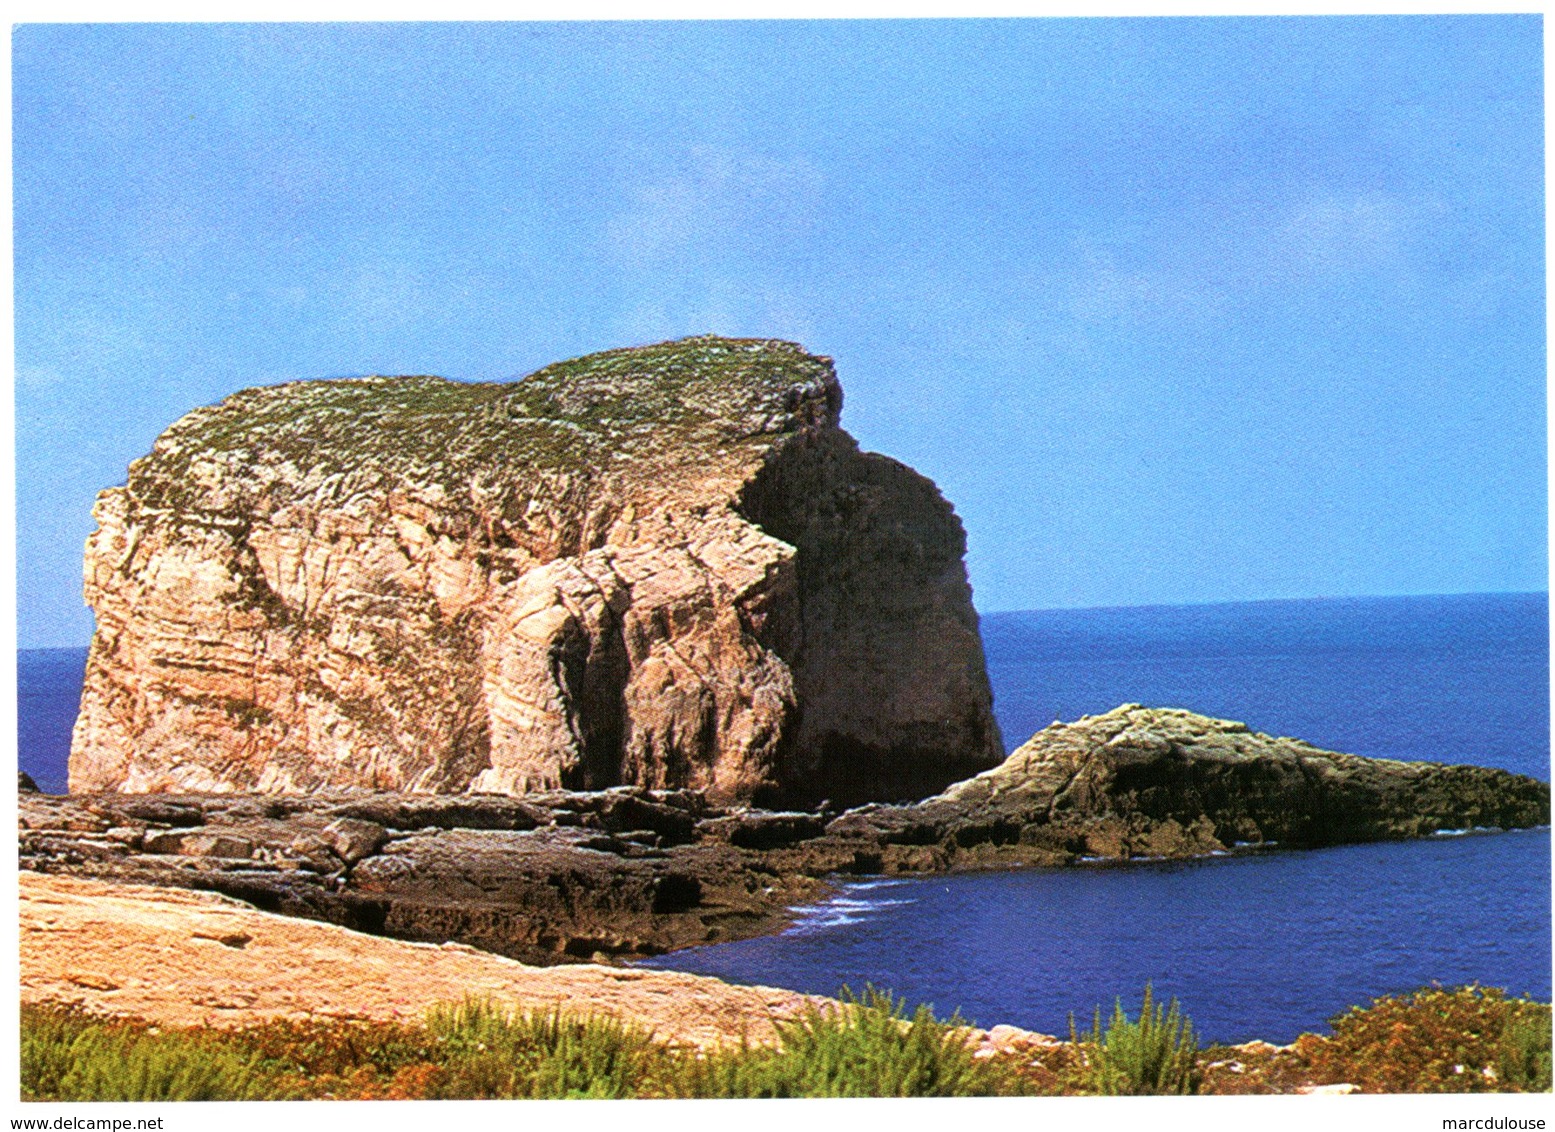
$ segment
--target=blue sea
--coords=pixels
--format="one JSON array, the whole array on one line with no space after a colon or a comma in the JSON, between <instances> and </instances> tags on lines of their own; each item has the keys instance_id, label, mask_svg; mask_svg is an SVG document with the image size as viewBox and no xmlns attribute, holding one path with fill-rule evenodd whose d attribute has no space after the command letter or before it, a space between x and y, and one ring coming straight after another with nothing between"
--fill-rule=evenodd
<instances>
[{"instance_id":1,"label":"blue sea","mask_svg":"<svg viewBox=\"0 0 1555 1132\"><path fill-rule=\"evenodd\" d=\"M1161 996L1177 996L1206 1039L1286 1041L1371 997L1432 984L1478 983L1551 998L1550 834L1541 830L1196 861L865 881L843 885L836 899L801 912L793 928L778 936L676 952L647 964L826 994L870 983L984 1024L1003 1022L1058 1034L1120 996L1134 1004L1147 980ZM1010 749L1055 719L1070 720L1130 702L1181 707L1356 754L1495 766L1550 780L1548 598L1539 594L1366 598L988 614L981 621L998 719ZM45 790L62 791L85 654L80 650L24 650L19 657L20 763Z\"/></svg>"},{"instance_id":2,"label":"blue sea","mask_svg":"<svg viewBox=\"0 0 1555 1132\"><path fill-rule=\"evenodd\" d=\"M54 648L50 649L20 650L18 656L18 740L19 768L30 775L42 791L49 793L65 793L67 786L67 769L72 729L79 710L87 648Z\"/></svg>"}]
</instances>

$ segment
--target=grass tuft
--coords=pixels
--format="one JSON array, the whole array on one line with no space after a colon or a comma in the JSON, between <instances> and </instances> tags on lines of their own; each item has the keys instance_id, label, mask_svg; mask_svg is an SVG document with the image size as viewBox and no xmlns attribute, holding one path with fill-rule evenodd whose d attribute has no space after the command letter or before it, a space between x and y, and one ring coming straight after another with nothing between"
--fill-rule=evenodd
<instances>
[{"instance_id":1,"label":"grass tuft","mask_svg":"<svg viewBox=\"0 0 1555 1132\"><path fill-rule=\"evenodd\" d=\"M1189 1095L1197 1092L1202 1079L1197 1064L1198 1045L1191 1023L1181 1012L1175 997L1166 1008L1154 1000L1152 984L1146 983L1139 1018L1131 1021L1118 999L1104 1031L1100 1007L1095 1010L1093 1029L1076 1035L1072 1016L1070 1022L1071 1040L1085 1047L1086 1064L1080 1075L1082 1089L1102 1095Z\"/></svg>"},{"instance_id":2,"label":"grass tuft","mask_svg":"<svg viewBox=\"0 0 1555 1132\"><path fill-rule=\"evenodd\" d=\"M217 1044L171 1040L141 1024L102 1022L61 1008L24 1008L32 1024L23 1024L21 1090L24 1098L69 1101L163 1101L263 1099L273 1093L258 1066L258 1055Z\"/></svg>"},{"instance_id":3,"label":"grass tuft","mask_svg":"<svg viewBox=\"0 0 1555 1132\"><path fill-rule=\"evenodd\" d=\"M447 1063L444 1078L437 1087L441 1096L573 1099L623 1099L635 1096L646 1081L665 1075L666 1054L648 1032L607 1016L566 1014L559 1007L547 1012L513 1013L489 1001L470 999L454 1007L435 1008L428 1016L428 1031L442 1046Z\"/></svg>"},{"instance_id":4,"label":"grass tuft","mask_svg":"<svg viewBox=\"0 0 1555 1132\"><path fill-rule=\"evenodd\" d=\"M779 1024L779 1049L745 1049L709 1058L693 1088L697 1096L784 1097L940 1097L1001 1095L1021 1091L1017 1080L976 1059L968 1045L965 1027L959 1016L937 1021L929 1007L921 1005L909 1016L905 1002L869 985L861 999L844 987L841 1009L810 1008L800 1019Z\"/></svg>"}]
</instances>

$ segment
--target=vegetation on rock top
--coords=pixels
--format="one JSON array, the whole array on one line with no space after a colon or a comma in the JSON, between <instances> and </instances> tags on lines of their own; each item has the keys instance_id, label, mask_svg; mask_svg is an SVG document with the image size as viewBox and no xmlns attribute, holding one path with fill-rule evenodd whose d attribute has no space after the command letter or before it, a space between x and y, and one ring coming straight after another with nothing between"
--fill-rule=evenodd
<instances>
[{"instance_id":1,"label":"vegetation on rock top","mask_svg":"<svg viewBox=\"0 0 1555 1132\"><path fill-rule=\"evenodd\" d=\"M430 490L455 496L493 492L513 477L561 477L581 491L600 476L631 476L633 465L652 457L658 474L677 462L738 464L759 457L777 435L808 424L835 424L842 399L829 362L785 341L704 336L650 346L607 351L548 366L517 382L464 383L431 376L373 377L295 382L244 390L183 417L160 436L150 455L131 464L129 487L138 501L155 508L232 512L251 499L278 506L294 495L335 503L386 490ZM566 496L567 487L553 483L552 494Z\"/></svg>"}]
</instances>

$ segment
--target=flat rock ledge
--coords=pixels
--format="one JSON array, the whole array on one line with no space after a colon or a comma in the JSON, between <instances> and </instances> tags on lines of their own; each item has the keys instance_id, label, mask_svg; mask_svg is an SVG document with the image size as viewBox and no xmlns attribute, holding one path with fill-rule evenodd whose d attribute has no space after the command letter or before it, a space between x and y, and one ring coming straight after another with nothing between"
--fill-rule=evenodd
<instances>
[{"instance_id":1,"label":"flat rock ledge","mask_svg":"<svg viewBox=\"0 0 1555 1132\"><path fill-rule=\"evenodd\" d=\"M536 968L456 944L432 945L381 939L333 926L265 913L219 895L22 872L21 877L21 1001L75 1003L101 1014L137 1017L168 1025L244 1026L275 1019L419 1020L429 1007L475 995L523 1011L582 1008L632 1021L671 1043L703 1047L742 1040L770 1043L777 1036L772 1021L794 1018L822 1000L780 989L731 985L706 977L588 965Z\"/></svg>"},{"instance_id":2,"label":"flat rock ledge","mask_svg":"<svg viewBox=\"0 0 1555 1132\"><path fill-rule=\"evenodd\" d=\"M778 1023L798 1019L812 1009L840 1009L837 1000L770 987L735 985L704 976L593 965L534 967L457 944L407 943L262 912L220 895L35 874L20 873L21 1001L71 1003L103 1016L133 1017L166 1025L238 1028L278 1019L417 1021L433 1006L479 997L520 1012L563 1010L609 1015L647 1030L660 1042L687 1048L775 1044ZM1018 1054L1057 1045L1058 1038L1000 1024L989 1030L967 1027L967 1039L979 1055Z\"/></svg>"},{"instance_id":3,"label":"flat rock ledge","mask_svg":"<svg viewBox=\"0 0 1555 1132\"><path fill-rule=\"evenodd\" d=\"M86 794L60 797L23 792L20 797L20 858L23 869L110 881L224 893L263 909L407 940L460 943L531 963L608 961L772 932L788 921L793 906L823 898L831 875L910 874L988 868L1170 858L1418 837L1459 830L1525 828L1549 825L1549 784L1500 770L1347 756L1181 710L1128 706L1044 729L997 767L914 805L867 805L840 813L715 807L699 792L622 787L592 792L550 791L518 798L494 795L316 794L299 796Z\"/></svg>"}]
</instances>

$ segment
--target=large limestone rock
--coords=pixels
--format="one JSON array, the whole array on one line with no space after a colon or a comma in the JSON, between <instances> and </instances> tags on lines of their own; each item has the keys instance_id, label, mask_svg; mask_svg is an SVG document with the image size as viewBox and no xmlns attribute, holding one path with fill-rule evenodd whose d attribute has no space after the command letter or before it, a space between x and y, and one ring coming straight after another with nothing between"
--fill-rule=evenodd
<instances>
[{"instance_id":1,"label":"large limestone rock","mask_svg":"<svg viewBox=\"0 0 1555 1132\"><path fill-rule=\"evenodd\" d=\"M864 453L838 425L842 396L830 362L784 342L707 338L595 355L549 367L518 383L461 384L427 376L298 383L244 391L178 420L130 470L127 484L101 493L86 554L85 590L98 619L70 761L71 790L297 793L346 788L438 793L589 789L618 784L705 790L715 800L850 801L917 798L996 763L1001 751L964 564L964 531L931 482L887 457Z\"/></svg>"}]
</instances>

